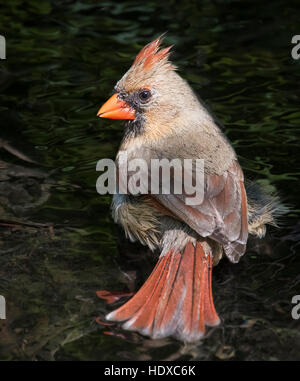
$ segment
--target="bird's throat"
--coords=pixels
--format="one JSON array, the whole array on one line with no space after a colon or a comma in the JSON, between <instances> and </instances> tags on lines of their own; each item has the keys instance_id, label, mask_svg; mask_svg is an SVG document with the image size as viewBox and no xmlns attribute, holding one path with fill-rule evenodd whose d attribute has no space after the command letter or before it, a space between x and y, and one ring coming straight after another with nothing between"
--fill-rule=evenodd
<instances>
[{"instance_id":1,"label":"bird's throat","mask_svg":"<svg viewBox=\"0 0 300 381\"><path fill-rule=\"evenodd\" d=\"M142 115L137 114L136 118L134 120L130 120L126 121L125 125L125 129L124 140L129 140L143 135L145 131L145 121Z\"/></svg>"}]
</instances>

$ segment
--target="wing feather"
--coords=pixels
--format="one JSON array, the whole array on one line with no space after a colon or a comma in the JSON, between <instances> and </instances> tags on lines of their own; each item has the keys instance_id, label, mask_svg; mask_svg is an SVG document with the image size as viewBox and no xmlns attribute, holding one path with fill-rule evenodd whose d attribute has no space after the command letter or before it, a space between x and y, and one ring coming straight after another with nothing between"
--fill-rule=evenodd
<instances>
[{"instance_id":1,"label":"wing feather","mask_svg":"<svg viewBox=\"0 0 300 381\"><path fill-rule=\"evenodd\" d=\"M205 174L205 189L203 202L199 205L187 205L185 202L185 196L176 194L152 194L151 197L155 200L156 204L159 203L177 218L183 221L199 234L201 237L209 237L222 244L226 255L233 262L238 262L240 258L245 252L248 235L247 212L247 202L243 179L243 174L236 160L222 175L210 174Z\"/></svg>"}]
</instances>

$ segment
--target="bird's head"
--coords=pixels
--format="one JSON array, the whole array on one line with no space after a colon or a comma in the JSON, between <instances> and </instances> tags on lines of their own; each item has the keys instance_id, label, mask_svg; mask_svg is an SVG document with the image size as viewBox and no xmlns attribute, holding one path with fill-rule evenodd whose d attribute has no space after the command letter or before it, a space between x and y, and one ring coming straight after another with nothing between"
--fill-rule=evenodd
<instances>
[{"instance_id":1,"label":"bird's head","mask_svg":"<svg viewBox=\"0 0 300 381\"><path fill-rule=\"evenodd\" d=\"M160 49L161 37L155 40L144 47L137 56L132 66L118 82L115 87L115 91L111 98L100 108L97 115L102 118L119 119L128 120L126 127L127 134L131 137L144 135L151 139L159 138L169 133L175 128L179 128L185 125L188 120L194 119L199 112L200 105L190 86L176 73L176 67L169 61L169 54L171 47Z\"/></svg>"}]
</instances>

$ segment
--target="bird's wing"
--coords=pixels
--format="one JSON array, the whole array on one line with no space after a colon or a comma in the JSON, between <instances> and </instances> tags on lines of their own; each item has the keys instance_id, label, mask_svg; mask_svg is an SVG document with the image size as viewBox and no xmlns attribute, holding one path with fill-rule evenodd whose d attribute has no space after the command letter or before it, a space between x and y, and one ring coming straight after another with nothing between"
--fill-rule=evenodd
<instances>
[{"instance_id":1,"label":"bird's wing","mask_svg":"<svg viewBox=\"0 0 300 381\"><path fill-rule=\"evenodd\" d=\"M247 201L243 178L243 174L237 161L233 161L232 165L221 175L209 174L204 174L204 196L201 205L187 205L185 201L185 195L170 193L172 194L149 194L149 198L153 200L153 206L158 209L162 206L161 210L166 209L175 217L183 221L199 234L201 237L209 237L222 244L226 255L233 262L238 262L245 251L248 234Z\"/></svg>"}]
</instances>

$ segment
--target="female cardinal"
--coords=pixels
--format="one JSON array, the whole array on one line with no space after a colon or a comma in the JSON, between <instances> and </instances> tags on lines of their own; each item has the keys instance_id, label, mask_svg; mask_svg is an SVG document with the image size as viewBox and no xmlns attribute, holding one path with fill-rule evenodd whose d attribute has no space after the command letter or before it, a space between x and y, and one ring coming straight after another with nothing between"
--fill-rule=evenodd
<instances>
[{"instance_id":1,"label":"female cardinal","mask_svg":"<svg viewBox=\"0 0 300 381\"><path fill-rule=\"evenodd\" d=\"M124 305L107 315L105 319L118 322L125 321L123 327L156 338L171 336L187 342L196 341L203 336L206 326L215 326L221 323L213 303L212 286L212 267L224 256L236 264L244 253L249 233L259 236L264 235L266 223L274 223L275 199L266 196L258 197L252 186L253 201L248 203L244 183L244 177L233 148L218 127L209 112L199 101L186 81L179 76L169 60L169 48L160 49L161 37L141 49L132 66L115 86L115 93L98 111L99 118L126 119L124 136L116 160L117 166L121 171L120 153L125 151L129 160L139 158L149 163L152 159L204 159L204 197L200 205L186 205L184 196L171 191L170 194L116 194L113 198L112 207L114 220L122 225L127 236L132 240L138 240L152 250L159 249L160 255L154 270L139 291Z\"/></svg>"}]
</instances>

